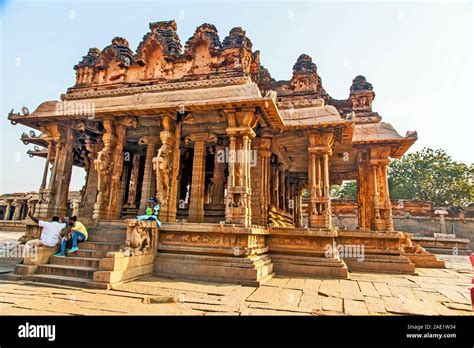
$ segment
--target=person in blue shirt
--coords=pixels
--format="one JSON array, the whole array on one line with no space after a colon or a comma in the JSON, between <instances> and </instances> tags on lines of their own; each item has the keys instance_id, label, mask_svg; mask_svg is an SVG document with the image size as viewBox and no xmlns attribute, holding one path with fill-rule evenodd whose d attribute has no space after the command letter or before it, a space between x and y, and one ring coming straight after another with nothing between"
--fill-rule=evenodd
<instances>
[{"instance_id":1,"label":"person in blue shirt","mask_svg":"<svg viewBox=\"0 0 474 348\"><path fill-rule=\"evenodd\" d=\"M155 220L157 223L158 227L161 227L161 222L158 218L160 210L160 205L159 205L156 197L150 197L148 201L148 207L147 207L145 215L140 215L136 217L136 219L141 220Z\"/></svg>"}]
</instances>

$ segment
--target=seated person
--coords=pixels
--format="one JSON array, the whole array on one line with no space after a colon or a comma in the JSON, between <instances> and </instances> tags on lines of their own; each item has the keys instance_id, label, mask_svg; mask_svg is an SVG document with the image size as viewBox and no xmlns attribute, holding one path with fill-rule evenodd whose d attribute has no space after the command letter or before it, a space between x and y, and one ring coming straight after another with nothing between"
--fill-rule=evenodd
<instances>
[{"instance_id":1,"label":"seated person","mask_svg":"<svg viewBox=\"0 0 474 348\"><path fill-rule=\"evenodd\" d=\"M161 227L161 222L158 218L160 210L160 206L156 197L150 197L148 201L148 206L146 210L146 214L144 215L137 216L136 219L141 220L155 220L157 223L158 227Z\"/></svg>"},{"instance_id":2,"label":"seated person","mask_svg":"<svg viewBox=\"0 0 474 348\"><path fill-rule=\"evenodd\" d=\"M61 244L60 252L54 255L64 257L65 255L67 243L70 241L72 244L72 246L68 253L72 253L78 250L78 242L82 242L86 241L88 237L88 233L86 227L79 221L78 221L76 216L69 217L69 226L71 226L71 230L66 237L63 237Z\"/></svg>"},{"instance_id":3,"label":"seated person","mask_svg":"<svg viewBox=\"0 0 474 348\"><path fill-rule=\"evenodd\" d=\"M35 247L39 246L54 247L58 244L59 239L61 231L67 226L64 219L57 216L53 216L50 222L40 220L33 216L32 212L30 210L27 215L42 228L41 234L39 239L33 239L25 243L24 256Z\"/></svg>"}]
</instances>

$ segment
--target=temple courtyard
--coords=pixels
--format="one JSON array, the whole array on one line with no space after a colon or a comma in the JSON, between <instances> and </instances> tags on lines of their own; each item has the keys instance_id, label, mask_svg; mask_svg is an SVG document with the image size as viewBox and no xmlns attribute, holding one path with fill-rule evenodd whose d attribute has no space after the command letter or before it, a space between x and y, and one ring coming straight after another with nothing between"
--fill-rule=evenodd
<instances>
[{"instance_id":1,"label":"temple courtyard","mask_svg":"<svg viewBox=\"0 0 474 348\"><path fill-rule=\"evenodd\" d=\"M22 281L16 282L0 280L0 314L5 315L472 315L469 293L471 286L472 272L468 257L437 255L446 262L446 269L417 268L418 275L400 275L351 272L351 279L323 279L276 276L258 288L236 285L174 279L168 279L151 276L116 286L111 290L83 289ZM0 268L5 273L11 266L7 262L3 262Z\"/></svg>"}]
</instances>

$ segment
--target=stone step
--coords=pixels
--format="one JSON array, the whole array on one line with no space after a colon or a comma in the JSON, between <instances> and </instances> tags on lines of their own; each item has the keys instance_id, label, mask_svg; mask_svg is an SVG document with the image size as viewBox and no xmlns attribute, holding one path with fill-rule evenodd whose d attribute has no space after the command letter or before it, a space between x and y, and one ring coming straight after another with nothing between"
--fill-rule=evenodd
<instances>
[{"instance_id":1,"label":"stone step","mask_svg":"<svg viewBox=\"0 0 474 348\"><path fill-rule=\"evenodd\" d=\"M89 231L89 235L107 235L105 236L114 235L126 235L126 228L121 229L117 228L113 228L107 229L104 228L104 229L93 230Z\"/></svg>"},{"instance_id":2,"label":"stone step","mask_svg":"<svg viewBox=\"0 0 474 348\"><path fill-rule=\"evenodd\" d=\"M73 277L78 278L93 279L93 274L97 269L93 267L84 267L63 265L51 264L43 265L38 267L37 274L45 274L57 276Z\"/></svg>"},{"instance_id":3,"label":"stone step","mask_svg":"<svg viewBox=\"0 0 474 348\"><path fill-rule=\"evenodd\" d=\"M125 224L124 225L114 226L116 225L110 226L99 226L91 228L88 229L89 235L90 233L101 232L120 231L126 231L127 227Z\"/></svg>"},{"instance_id":4,"label":"stone step","mask_svg":"<svg viewBox=\"0 0 474 348\"><path fill-rule=\"evenodd\" d=\"M85 242L79 243L79 249L83 248L84 249L94 250L109 251L118 251L120 248L122 243L97 242L87 241Z\"/></svg>"},{"instance_id":5,"label":"stone step","mask_svg":"<svg viewBox=\"0 0 474 348\"><path fill-rule=\"evenodd\" d=\"M119 243L124 243L126 238L126 233L120 234L111 233L110 235L102 234L90 234L88 237L87 241L92 242L100 242Z\"/></svg>"},{"instance_id":6,"label":"stone step","mask_svg":"<svg viewBox=\"0 0 474 348\"><path fill-rule=\"evenodd\" d=\"M75 255L76 257L87 258L95 258L100 259L106 257L106 255L109 251L94 250L88 249L80 249L74 253L77 255Z\"/></svg>"},{"instance_id":7,"label":"stone step","mask_svg":"<svg viewBox=\"0 0 474 348\"><path fill-rule=\"evenodd\" d=\"M31 278L28 279L38 283L47 284L45 285L54 284L64 286L69 286L73 287L86 288L107 289L109 288L108 284L104 283L100 283L94 282L90 279L86 279L73 277L69 277L53 275L41 274L40 274L29 277Z\"/></svg>"},{"instance_id":8,"label":"stone step","mask_svg":"<svg viewBox=\"0 0 474 348\"><path fill-rule=\"evenodd\" d=\"M94 228L103 228L101 227L110 228L121 228L126 227L125 221L123 220L115 220L113 221L103 221L98 223Z\"/></svg>"},{"instance_id":9,"label":"stone step","mask_svg":"<svg viewBox=\"0 0 474 348\"><path fill-rule=\"evenodd\" d=\"M98 268L100 259L98 258L76 257L77 256L71 257L62 257L52 256L50 259L50 264L57 265L63 265L74 266L85 267Z\"/></svg>"}]
</instances>

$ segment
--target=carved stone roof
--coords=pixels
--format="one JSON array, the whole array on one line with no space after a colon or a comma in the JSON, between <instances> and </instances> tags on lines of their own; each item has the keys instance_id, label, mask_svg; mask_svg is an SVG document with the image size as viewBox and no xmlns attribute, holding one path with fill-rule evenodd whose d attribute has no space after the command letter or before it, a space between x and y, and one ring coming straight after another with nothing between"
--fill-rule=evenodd
<instances>
[{"instance_id":1,"label":"carved stone roof","mask_svg":"<svg viewBox=\"0 0 474 348\"><path fill-rule=\"evenodd\" d=\"M316 125L321 126L325 126L341 124L345 123L345 119L342 118L336 108L327 104L326 106L312 107L308 107L293 109L279 109L282 116L285 126L312 126Z\"/></svg>"},{"instance_id":2,"label":"carved stone roof","mask_svg":"<svg viewBox=\"0 0 474 348\"><path fill-rule=\"evenodd\" d=\"M198 26L183 48L177 32L177 23L173 20L150 23L149 30L133 53L126 38L115 37L110 45L101 50L92 47L76 66L76 84L60 97L63 102L93 103L97 115L147 115L154 112L174 112L180 103L197 110L214 107L232 107L233 102L265 108L264 112L274 126L293 128L338 126L354 129L353 119L349 120L348 115L356 114L353 141L360 144L382 142L400 143L399 152L415 140L416 136L402 137L388 123L380 123L381 118L371 107L375 94L372 86L362 74L353 79L348 98L339 100L331 97L325 90L315 64L308 54L299 55L293 67L293 74L291 80L276 81L267 69L261 65L259 51L252 52L252 42L241 27L233 27L221 43L216 27L208 22ZM50 101L42 104L30 115L9 114L9 120L38 128L44 122L63 117L76 118L74 116L58 113L59 101Z\"/></svg>"},{"instance_id":3,"label":"carved stone roof","mask_svg":"<svg viewBox=\"0 0 474 348\"><path fill-rule=\"evenodd\" d=\"M394 128L391 124L384 122L377 123L365 124L356 125L353 138L353 142L358 143L372 142L391 141L400 141L404 139Z\"/></svg>"}]
</instances>

